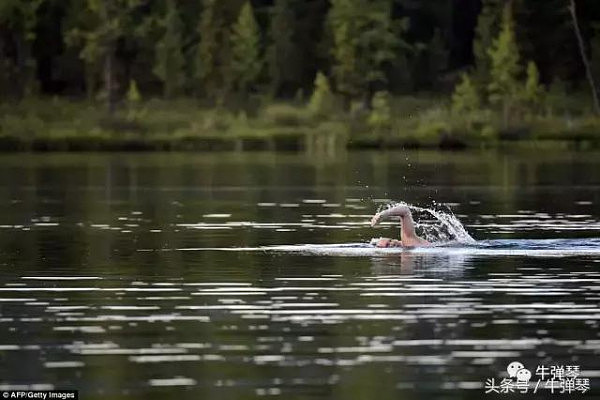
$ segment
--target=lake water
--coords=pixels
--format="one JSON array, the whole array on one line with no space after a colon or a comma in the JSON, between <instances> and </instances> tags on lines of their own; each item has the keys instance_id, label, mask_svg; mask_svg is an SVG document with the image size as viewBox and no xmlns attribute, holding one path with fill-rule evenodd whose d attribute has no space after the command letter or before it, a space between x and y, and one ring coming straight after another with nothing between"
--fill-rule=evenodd
<instances>
[{"instance_id":1,"label":"lake water","mask_svg":"<svg viewBox=\"0 0 600 400\"><path fill-rule=\"evenodd\" d=\"M517 360L533 373L530 383L537 382L536 366L579 366L578 379L590 379L586 398L596 397L600 390L600 152L510 151L506 152L355 152L332 155L272 153L102 154L0 155L0 389L77 389L83 399L247 398L358 399L438 398L455 399L485 397L486 379L507 379L507 364ZM374 230L367 225L371 215L390 199L454 212L478 244L406 251L377 251L364 245L374 236L398 237L398 227L389 222ZM429 215L416 215L425 226L432 222ZM574 397L581 395L585 382L581 381ZM550 396L549 388L539 387L538 393Z\"/></svg>"}]
</instances>

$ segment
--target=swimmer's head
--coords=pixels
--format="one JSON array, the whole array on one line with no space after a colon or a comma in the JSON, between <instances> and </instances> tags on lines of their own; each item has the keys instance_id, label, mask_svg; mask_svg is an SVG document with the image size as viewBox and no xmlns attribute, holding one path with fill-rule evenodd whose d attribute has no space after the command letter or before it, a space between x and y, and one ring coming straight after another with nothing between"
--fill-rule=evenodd
<instances>
[{"instance_id":1,"label":"swimmer's head","mask_svg":"<svg viewBox=\"0 0 600 400\"><path fill-rule=\"evenodd\" d=\"M392 240L387 238L380 238L377 243L376 245L377 247L386 248L391 246Z\"/></svg>"},{"instance_id":2,"label":"swimmer's head","mask_svg":"<svg viewBox=\"0 0 600 400\"><path fill-rule=\"evenodd\" d=\"M370 244L374 246L379 248L398 247L402 247L402 242L399 241L395 239L383 238L374 239L376 238L372 239L371 238Z\"/></svg>"},{"instance_id":3,"label":"swimmer's head","mask_svg":"<svg viewBox=\"0 0 600 400\"><path fill-rule=\"evenodd\" d=\"M392 240L388 238L385 238L382 237L378 238L373 238L370 240L370 244L373 246L382 248L391 246L390 245Z\"/></svg>"}]
</instances>

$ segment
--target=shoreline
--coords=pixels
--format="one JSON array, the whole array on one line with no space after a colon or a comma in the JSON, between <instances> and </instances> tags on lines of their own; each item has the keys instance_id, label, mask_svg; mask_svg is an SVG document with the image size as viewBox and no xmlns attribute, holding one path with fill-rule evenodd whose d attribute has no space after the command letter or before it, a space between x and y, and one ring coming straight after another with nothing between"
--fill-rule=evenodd
<instances>
[{"instance_id":1,"label":"shoreline","mask_svg":"<svg viewBox=\"0 0 600 400\"><path fill-rule=\"evenodd\" d=\"M282 135L262 138L251 137L229 138L207 137L183 137L175 139L152 139L85 137L39 138L31 140L21 140L9 137L0 137L0 154L21 153L76 152L228 152L234 151L245 152L271 151L276 152L296 152L327 153L342 151L378 150L382 151L409 150L464 151L482 149L556 149L587 150L600 149L600 142L592 140L506 140L482 143L466 143L459 141L442 142L435 145L423 144L408 140L350 140L344 143L342 138L336 138L332 135L333 140L322 143L311 143L306 135Z\"/></svg>"},{"instance_id":2,"label":"shoreline","mask_svg":"<svg viewBox=\"0 0 600 400\"><path fill-rule=\"evenodd\" d=\"M374 128L368 124L368 115L339 110L325 116L311 114L304 104L279 102L260 102L251 110L230 110L222 108L202 107L198 102L188 99L169 101L154 99L135 104L125 104L114 114L109 116L99 103L55 98L33 98L13 103L0 103L0 152L117 151L305 151L311 153L338 151L342 149L357 150L433 149L454 151L468 149L514 147L545 147L600 148L600 118L586 114L576 115L554 113L526 116L504 126L498 114L490 110L480 110L471 115L455 114L446 109L440 99L399 97L394 99L393 118L385 127Z\"/></svg>"}]
</instances>

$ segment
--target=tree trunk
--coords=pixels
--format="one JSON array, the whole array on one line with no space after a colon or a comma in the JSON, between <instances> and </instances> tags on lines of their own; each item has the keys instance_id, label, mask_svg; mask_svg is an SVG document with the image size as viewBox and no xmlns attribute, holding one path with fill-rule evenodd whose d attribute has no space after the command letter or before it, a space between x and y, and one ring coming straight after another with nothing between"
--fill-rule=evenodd
<instances>
[{"instance_id":1,"label":"tree trunk","mask_svg":"<svg viewBox=\"0 0 600 400\"><path fill-rule=\"evenodd\" d=\"M109 114L113 115L115 111L115 104L113 84L113 53L111 48L109 46L105 59L104 77L105 83L105 88L107 100L107 106Z\"/></svg>"},{"instance_id":2,"label":"tree trunk","mask_svg":"<svg viewBox=\"0 0 600 400\"><path fill-rule=\"evenodd\" d=\"M599 101L597 89L591 69L590 63L586 54L584 42L579 26L576 11L576 7L575 0L570 0L569 10L571 14L574 29L578 42L580 52L584 66L585 66L587 78L591 89L594 102L594 109L596 114L600 114L600 101Z\"/></svg>"}]
</instances>

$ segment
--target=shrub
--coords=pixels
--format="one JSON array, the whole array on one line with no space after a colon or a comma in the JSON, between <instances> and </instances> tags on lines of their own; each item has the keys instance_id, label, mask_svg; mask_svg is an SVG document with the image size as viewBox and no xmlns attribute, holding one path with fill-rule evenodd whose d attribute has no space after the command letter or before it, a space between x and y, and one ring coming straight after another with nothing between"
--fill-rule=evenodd
<instances>
[{"instance_id":1,"label":"shrub","mask_svg":"<svg viewBox=\"0 0 600 400\"><path fill-rule=\"evenodd\" d=\"M452 108L455 113L471 112L480 108L480 102L479 95L475 86L467 74L463 74L462 77L461 83L457 85L452 96Z\"/></svg>"},{"instance_id":2,"label":"shrub","mask_svg":"<svg viewBox=\"0 0 600 400\"><path fill-rule=\"evenodd\" d=\"M308 104L308 109L313 117L328 117L333 113L335 106L335 99L328 80L324 73L318 72L315 79L314 86L315 88Z\"/></svg>"},{"instance_id":3,"label":"shrub","mask_svg":"<svg viewBox=\"0 0 600 400\"><path fill-rule=\"evenodd\" d=\"M285 104L273 104L265 107L262 113L266 121L272 125L290 127L297 127L306 124L308 119L304 109Z\"/></svg>"},{"instance_id":4,"label":"shrub","mask_svg":"<svg viewBox=\"0 0 600 400\"><path fill-rule=\"evenodd\" d=\"M367 122L369 126L378 132L389 131L391 127L392 119L390 104L390 96L388 92L379 91L374 94L372 101L372 109L368 117Z\"/></svg>"},{"instance_id":5,"label":"shrub","mask_svg":"<svg viewBox=\"0 0 600 400\"><path fill-rule=\"evenodd\" d=\"M135 104L139 103L142 99L141 95L138 88L137 84L135 80L130 80L129 87L126 95L127 101L130 104Z\"/></svg>"}]
</instances>

